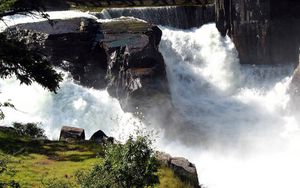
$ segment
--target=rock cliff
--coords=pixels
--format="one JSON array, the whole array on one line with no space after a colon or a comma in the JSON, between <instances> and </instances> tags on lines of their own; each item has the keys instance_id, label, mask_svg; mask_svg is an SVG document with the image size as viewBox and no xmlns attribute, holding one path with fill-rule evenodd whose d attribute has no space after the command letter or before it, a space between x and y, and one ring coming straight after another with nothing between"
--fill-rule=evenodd
<instances>
[{"instance_id":1,"label":"rock cliff","mask_svg":"<svg viewBox=\"0 0 300 188\"><path fill-rule=\"evenodd\" d=\"M158 27L142 20L125 17L102 21L90 18L77 18L58 20L53 20L55 24L52 26L46 21L35 23L20 24L9 29L14 30L23 31L15 33L23 33L18 37L35 39L27 42L34 47L43 48L45 53L53 64L65 70L70 72L74 79L84 86L91 87L98 89L107 89L111 95L119 99L123 108L128 111L134 111L136 106L144 106L143 103L157 97L157 95L168 94L168 85L166 76L164 60L158 48L162 33Z\"/></svg>"},{"instance_id":2,"label":"rock cliff","mask_svg":"<svg viewBox=\"0 0 300 188\"><path fill-rule=\"evenodd\" d=\"M219 30L224 37L227 33L231 37L234 42L239 53L241 63L252 64L262 64L271 63L275 64L286 63L298 63L298 57L300 38L298 33L300 32L300 2L295 0L287 0L283 1L277 0L261 0L257 1L245 0L215 0L216 8L216 22Z\"/></svg>"}]
</instances>

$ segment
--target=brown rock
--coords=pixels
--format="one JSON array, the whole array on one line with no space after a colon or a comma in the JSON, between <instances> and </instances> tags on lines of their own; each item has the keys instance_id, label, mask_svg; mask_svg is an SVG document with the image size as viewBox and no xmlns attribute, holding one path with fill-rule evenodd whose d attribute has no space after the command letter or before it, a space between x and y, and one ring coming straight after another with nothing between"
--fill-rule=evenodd
<instances>
[{"instance_id":1,"label":"brown rock","mask_svg":"<svg viewBox=\"0 0 300 188\"><path fill-rule=\"evenodd\" d=\"M84 129L74 127L64 126L63 126L61 130L60 135L59 141L80 141L85 140L85 133Z\"/></svg>"},{"instance_id":2,"label":"brown rock","mask_svg":"<svg viewBox=\"0 0 300 188\"><path fill-rule=\"evenodd\" d=\"M164 152L157 152L156 155L156 159L162 163L163 164L167 166L170 166L171 159L172 159L171 155Z\"/></svg>"}]
</instances>

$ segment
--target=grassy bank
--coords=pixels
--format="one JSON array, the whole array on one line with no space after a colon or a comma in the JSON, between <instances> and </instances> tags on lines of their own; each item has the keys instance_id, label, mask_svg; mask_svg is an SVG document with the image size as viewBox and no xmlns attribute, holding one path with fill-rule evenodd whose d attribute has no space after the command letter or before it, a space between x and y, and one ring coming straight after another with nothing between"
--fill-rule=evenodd
<instances>
[{"instance_id":1,"label":"grassy bank","mask_svg":"<svg viewBox=\"0 0 300 188\"><path fill-rule=\"evenodd\" d=\"M71 143L56 141L50 141L34 140L27 138L19 138L17 135L0 132L0 153L9 154L10 158L8 165L14 172L14 176L0 174L0 183L11 179L12 178L22 186L20 187L45 187L54 181L65 182L72 185L72 187L78 187L75 177L75 173L79 170L84 170L89 169L96 163L101 163L104 155L104 146L90 142L85 142ZM160 183L155 187L164 188L170 187L179 188L191 187L183 182L175 175L171 169L163 166L159 168L158 174Z\"/></svg>"}]
</instances>

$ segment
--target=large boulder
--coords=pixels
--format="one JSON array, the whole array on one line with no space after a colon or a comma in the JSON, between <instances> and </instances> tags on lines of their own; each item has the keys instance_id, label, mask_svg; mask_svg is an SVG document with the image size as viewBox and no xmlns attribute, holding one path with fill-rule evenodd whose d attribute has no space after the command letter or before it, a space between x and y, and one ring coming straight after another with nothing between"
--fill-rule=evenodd
<instances>
[{"instance_id":1,"label":"large boulder","mask_svg":"<svg viewBox=\"0 0 300 188\"><path fill-rule=\"evenodd\" d=\"M200 186L199 184L197 171L195 165L187 160L187 159L180 157L173 157L170 155L166 153L162 152L157 152L156 157L161 163L162 164L171 168L178 177L182 180L189 183L191 185L196 188L199 188Z\"/></svg>"},{"instance_id":2,"label":"large boulder","mask_svg":"<svg viewBox=\"0 0 300 188\"><path fill-rule=\"evenodd\" d=\"M84 129L80 128L65 126L63 126L60 133L59 141L68 141L66 142L73 141L81 141L85 140L85 133Z\"/></svg>"},{"instance_id":3,"label":"large boulder","mask_svg":"<svg viewBox=\"0 0 300 188\"><path fill-rule=\"evenodd\" d=\"M108 136L101 130L96 131L93 135L92 135L90 139L91 141L95 141L100 142L108 138Z\"/></svg>"},{"instance_id":4,"label":"large boulder","mask_svg":"<svg viewBox=\"0 0 300 188\"><path fill-rule=\"evenodd\" d=\"M106 144L107 143L114 143L114 139L113 137L109 137L101 130L96 131L92 136L91 135L90 141L95 142Z\"/></svg>"},{"instance_id":5,"label":"large boulder","mask_svg":"<svg viewBox=\"0 0 300 188\"><path fill-rule=\"evenodd\" d=\"M190 162L186 159L181 157L173 157L170 162L170 166L174 171L177 175L178 173L182 180L189 181L194 187L199 187L198 177L196 168L194 164Z\"/></svg>"}]
</instances>

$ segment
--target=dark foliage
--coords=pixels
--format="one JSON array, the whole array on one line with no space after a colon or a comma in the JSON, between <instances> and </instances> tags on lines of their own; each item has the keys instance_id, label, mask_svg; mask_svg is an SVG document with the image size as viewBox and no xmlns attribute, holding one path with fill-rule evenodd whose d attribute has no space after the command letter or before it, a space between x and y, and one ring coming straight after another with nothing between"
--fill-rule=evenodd
<instances>
[{"instance_id":1,"label":"dark foliage","mask_svg":"<svg viewBox=\"0 0 300 188\"><path fill-rule=\"evenodd\" d=\"M0 33L0 78L6 78L10 76L15 75L20 82L29 85L33 82L36 82L53 92L56 92L59 87L59 82L62 81L62 75L56 72L45 56L37 49L29 49L24 40L17 39L13 38L9 38L6 33Z\"/></svg>"},{"instance_id":2,"label":"dark foliage","mask_svg":"<svg viewBox=\"0 0 300 188\"><path fill-rule=\"evenodd\" d=\"M32 82L36 82L48 89L52 92L56 92L59 87L59 82L62 81L62 75L56 72L53 67L48 60L40 50L35 48L30 48L26 43L25 39L21 39L18 37L11 35L9 29L8 31L0 34L0 78L6 78L15 75L20 82L28 85L32 84ZM41 0L0 0L0 21L3 21L2 18L10 15L19 14L41 16L48 19L48 15L42 11L46 10L43 5ZM48 24L53 24L50 20Z\"/></svg>"},{"instance_id":3,"label":"dark foliage","mask_svg":"<svg viewBox=\"0 0 300 188\"><path fill-rule=\"evenodd\" d=\"M44 133L45 131L41 128L35 123L25 123L27 124L17 123L15 122L13 125L18 135L22 137L37 138L47 138Z\"/></svg>"},{"instance_id":4,"label":"dark foliage","mask_svg":"<svg viewBox=\"0 0 300 188\"><path fill-rule=\"evenodd\" d=\"M37 14L33 12L37 12L47 19L48 15L44 13L45 9L44 5L42 0L0 0L0 19L6 16L17 14L27 14L25 15L32 14Z\"/></svg>"}]
</instances>

